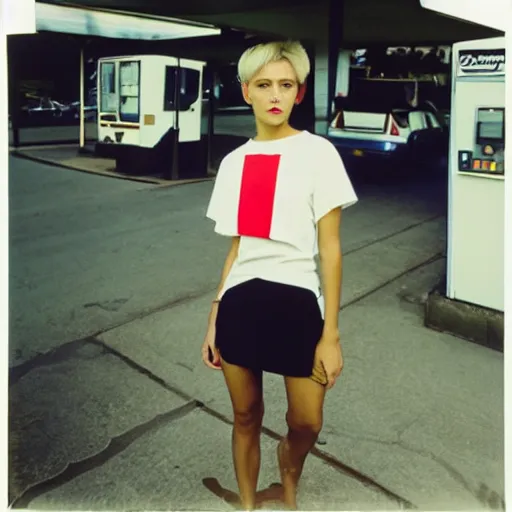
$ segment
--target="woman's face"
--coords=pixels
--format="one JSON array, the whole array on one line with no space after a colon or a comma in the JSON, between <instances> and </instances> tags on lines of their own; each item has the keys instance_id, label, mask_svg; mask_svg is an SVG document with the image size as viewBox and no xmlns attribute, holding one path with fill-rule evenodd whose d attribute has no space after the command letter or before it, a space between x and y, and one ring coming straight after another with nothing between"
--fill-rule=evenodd
<instances>
[{"instance_id":1,"label":"woman's face","mask_svg":"<svg viewBox=\"0 0 512 512\"><path fill-rule=\"evenodd\" d=\"M288 121L297 97L299 86L295 71L288 60L284 59L283 60L272 62L264 66L256 75L252 77L244 91L244 97L246 102L252 106L256 119L262 123L273 126L278 126Z\"/></svg>"}]
</instances>

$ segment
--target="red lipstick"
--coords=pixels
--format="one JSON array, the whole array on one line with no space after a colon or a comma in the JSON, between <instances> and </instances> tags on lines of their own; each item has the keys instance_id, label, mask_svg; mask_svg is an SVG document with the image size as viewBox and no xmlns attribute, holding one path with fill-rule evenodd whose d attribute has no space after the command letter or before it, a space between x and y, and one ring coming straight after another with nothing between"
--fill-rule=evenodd
<instances>
[{"instance_id":1,"label":"red lipstick","mask_svg":"<svg viewBox=\"0 0 512 512\"><path fill-rule=\"evenodd\" d=\"M276 107L273 108L267 111L273 114L281 114L282 112L282 110Z\"/></svg>"}]
</instances>

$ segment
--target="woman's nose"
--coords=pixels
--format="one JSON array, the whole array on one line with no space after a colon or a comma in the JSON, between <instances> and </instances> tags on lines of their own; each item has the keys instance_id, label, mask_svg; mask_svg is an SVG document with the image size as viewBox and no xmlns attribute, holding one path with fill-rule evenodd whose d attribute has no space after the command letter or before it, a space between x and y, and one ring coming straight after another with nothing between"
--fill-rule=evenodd
<instances>
[{"instance_id":1,"label":"woman's nose","mask_svg":"<svg viewBox=\"0 0 512 512\"><path fill-rule=\"evenodd\" d=\"M279 99L280 99L280 90L278 85L274 85L271 90L272 97Z\"/></svg>"}]
</instances>

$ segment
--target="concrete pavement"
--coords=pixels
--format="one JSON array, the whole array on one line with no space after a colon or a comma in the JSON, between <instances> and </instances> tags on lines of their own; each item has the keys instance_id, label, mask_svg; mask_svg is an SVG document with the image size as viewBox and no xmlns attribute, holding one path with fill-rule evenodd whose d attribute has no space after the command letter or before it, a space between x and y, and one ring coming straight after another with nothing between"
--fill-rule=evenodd
<instances>
[{"instance_id":1,"label":"concrete pavement","mask_svg":"<svg viewBox=\"0 0 512 512\"><path fill-rule=\"evenodd\" d=\"M212 184L204 183L169 189L78 174L11 158L10 165L11 249L11 470L10 491L17 507L37 509L161 509L172 510L227 509L236 488L229 453L231 409L221 374L206 369L198 358L208 310L227 242L212 233L210 222L202 218ZM424 299L444 272L444 195L435 184L419 183L387 188L359 185L360 203L347 211L343 225L344 267L343 307L340 318L346 367L342 379L328 396L322 442L307 464L300 496L301 508L312 510L364 510L414 508L425 510L478 510L503 508L503 354L422 327ZM283 380L270 374L265 379L266 410L261 487L273 496L278 476L274 458L275 439L285 431Z\"/></svg>"}]
</instances>

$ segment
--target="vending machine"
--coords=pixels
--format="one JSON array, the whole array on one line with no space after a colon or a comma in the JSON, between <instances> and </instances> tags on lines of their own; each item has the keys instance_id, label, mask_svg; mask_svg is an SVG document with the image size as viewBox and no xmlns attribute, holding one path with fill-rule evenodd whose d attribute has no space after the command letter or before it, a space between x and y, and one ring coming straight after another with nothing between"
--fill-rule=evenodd
<instances>
[{"instance_id":1,"label":"vending machine","mask_svg":"<svg viewBox=\"0 0 512 512\"><path fill-rule=\"evenodd\" d=\"M452 63L452 106L450 127L447 288L447 297L500 311L504 311L504 210L506 170L504 156L505 144L505 37L462 42L454 44Z\"/></svg>"}]
</instances>

